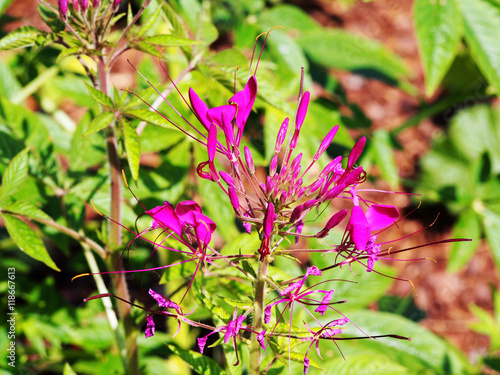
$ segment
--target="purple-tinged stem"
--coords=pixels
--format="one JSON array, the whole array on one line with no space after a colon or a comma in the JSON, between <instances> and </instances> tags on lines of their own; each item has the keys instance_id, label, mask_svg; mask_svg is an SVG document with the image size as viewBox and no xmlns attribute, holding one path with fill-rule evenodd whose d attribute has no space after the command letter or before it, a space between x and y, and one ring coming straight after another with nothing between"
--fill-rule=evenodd
<instances>
[{"instance_id":1,"label":"purple-tinged stem","mask_svg":"<svg viewBox=\"0 0 500 375\"><path fill-rule=\"evenodd\" d=\"M122 243L121 232L121 227L115 223L121 223L122 185L121 167L117 147L114 124L110 124L106 142L110 174L111 187L110 192L111 204L109 216L111 220L106 247L108 255L108 268L118 271L122 270L120 260L120 253L119 249ZM125 368L125 373L129 375L134 375L139 374L137 346L137 339L138 333L131 315L131 306L118 299L117 305L120 317L123 322L125 334L125 350L121 354ZM112 276L113 285L116 294L120 295L124 300L130 300L130 296L124 273L117 273ZM98 59L98 79L99 85L98 89L108 95L109 70L103 58Z\"/></svg>"},{"instance_id":2,"label":"purple-tinged stem","mask_svg":"<svg viewBox=\"0 0 500 375\"><path fill-rule=\"evenodd\" d=\"M257 277L255 281L254 298L254 313L253 324L255 333L252 332L250 348L250 375L260 375L261 355L261 347L257 339L257 334L261 332L263 328L263 322L264 314L266 277L268 269L268 260L266 256L263 260L259 262Z\"/></svg>"}]
</instances>

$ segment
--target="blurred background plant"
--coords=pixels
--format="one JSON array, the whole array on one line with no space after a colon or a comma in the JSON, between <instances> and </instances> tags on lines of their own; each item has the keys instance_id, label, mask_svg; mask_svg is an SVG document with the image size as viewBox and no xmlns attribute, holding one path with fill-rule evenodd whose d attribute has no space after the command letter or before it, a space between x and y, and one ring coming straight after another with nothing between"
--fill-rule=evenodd
<instances>
[{"instance_id":1,"label":"blurred background plant","mask_svg":"<svg viewBox=\"0 0 500 375\"><path fill-rule=\"evenodd\" d=\"M119 164L125 167L132 189L146 207L196 198L220 229L216 247L235 254L242 245L259 247L258 237L242 234L227 198L210 182L193 178L193 167L206 158L205 151L123 89L134 91L169 117L173 112L125 62L128 57L141 73L157 86L187 119L194 119L170 84L157 61L161 59L183 94L191 87L213 107L232 94L234 85L244 84L255 36L279 24L287 29L274 31L264 50L259 73L259 94L247 130L256 166L268 166L282 119L293 114L303 66L306 86L314 93L305 124L309 135L299 141L305 156L312 157L323 137L335 123L341 125L332 155L345 154L361 134L369 139L361 161L374 187L420 193L422 205L397 232L399 238L417 231L441 213L435 226L405 241L401 248L448 237L473 237L474 243L459 242L452 246L445 273L443 249L426 250L426 255L443 261L382 267L386 275L406 275L414 281L418 295L414 298L408 285L397 286L389 278L343 269L336 277L359 282L332 285L337 297L348 299L348 317L371 334L396 332L413 338L410 350L399 342L367 340L340 343L344 359L330 342L323 361L313 358L327 373L436 374L489 373L500 371L498 345L498 293L493 311L493 297L500 266L499 145L500 137L497 96L500 89L500 50L493 31L500 29L500 5L495 0L413 1L332 1L294 2L177 0L162 3L152 0L146 7L141 2L89 4L87 9L70 2L64 26L56 9L40 3L38 16L25 20L26 9L35 10L37 3L2 1L0 56L0 171L2 175L0 244L2 269L16 266L17 302L17 366L28 373L188 373L237 373L242 367L232 368L234 351L230 345L214 348L202 357L194 347L199 332L185 328L173 339L174 323L160 323L155 336L145 340L140 332L146 315L134 309L125 313L128 318L113 324L113 308L98 301L83 303L84 298L107 289L117 289L122 281L106 278L69 280L75 275L95 269L114 270L124 245L110 237L109 224L88 207L90 198L99 210L132 229L142 209L126 190L113 194L110 185L122 182L109 174ZM220 319L225 318L248 291L233 279L206 278L207 297L186 300L186 307L198 306L192 319L211 320L210 311L199 306L221 305ZM167 282L171 291L193 270L189 269L127 278L131 300L146 306L152 305L141 285ZM96 15L114 12L109 27L101 25L103 39L98 42L70 32L71 21L98 25ZM152 249L137 241L122 259L126 269L137 269L144 265ZM301 274L297 263L281 259L289 275ZM110 162L109 136L116 138L116 163ZM466 330L464 320L471 320L471 330L491 336L488 342ZM163 265L168 259L159 253L148 265ZM398 205L417 204L404 195L397 195ZM286 361L268 373L289 373ZM7 331L2 327L0 346L8 348ZM122 202L118 216L110 211L113 201ZM459 350L424 327L430 328L459 346ZM324 258L312 255L316 265L326 267ZM0 282L1 293L7 293L6 277ZM309 240L304 245L315 248L318 240ZM302 371L300 358L292 372ZM122 233L125 244L133 238L127 233ZM11 373L6 364L1 363L3 373Z\"/></svg>"}]
</instances>

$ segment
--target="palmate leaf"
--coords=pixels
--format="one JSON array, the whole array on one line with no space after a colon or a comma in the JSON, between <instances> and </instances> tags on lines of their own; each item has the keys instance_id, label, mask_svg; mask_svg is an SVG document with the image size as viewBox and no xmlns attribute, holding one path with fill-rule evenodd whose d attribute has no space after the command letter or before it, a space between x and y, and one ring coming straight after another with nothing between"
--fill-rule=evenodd
<instances>
[{"instance_id":1,"label":"palmate leaf","mask_svg":"<svg viewBox=\"0 0 500 375\"><path fill-rule=\"evenodd\" d=\"M95 133L109 126L113 120L114 118L114 114L115 113L106 111L107 112L102 112L94 118L90 124L89 125L88 129L85 131L84 136L87 136L93 133Z\"/></svg>"},{"instance_id":2,"label":"palmate leaf","mask_svg":"<svg viewBox=\"0 0 500 375\"><path fill-rule=\"evenodd\" d=\"M417 0L414 4L414 17L417 39L426 77L426 93L429 97L434 93L445 74L448 70L456 54L463 32L463 24L461 15L458 7L455 1L443 1Z\"/></svg>"},{"instance_id":3,"label":"palmate leaf","mask_svg":"<svg viewBox=\"0 0 500 375\"><path fill-rule=\"evenodd\" d=\"M173 345L168 345L168 348L175 354L182 358L196 373L204 375L225 375L226 373L215 361L208 357L200 353L195 352L190 350L185 350Z\"/></svg>"},{"instance_id":4,"label":"palmate leaf","mask_svg":"<svg viewBox=\"0 0 500 375\"><path fill-rule=\"evenodd\" d=\"M488 0L456 0L460 6L465 27L465 39L481 71L485 76L498 95L500 92L500 45L498 42L498 35L497 31L500 29L500 6Z\"/></svg>"},{"instance_id":5,"label":"palmate leaf","mask_svg":"<svg viewBox=\"0 0 500 375\"><path fill-rule=\"evenodd\" d=\"M87 84L86 85L92 98L104 107L108 108L109 109L113 108L113 102L111 98L104 93L97 89Z\"/></svg>"},{"instance_id":6,"label":"palmate leaf","mask_svg":"<svg viewBox=\"0 0 500 375\"><path fill-rule=\"evenodd\" d=\"M11 215L4 213L2 216L9 235L19 248L22 251L31 257L44 263L48 266L57 271L61 271L60 270L53 261L47 251L43 243L33 230L25 223L19 219Z\"/></svg>"},{"instance_id":7,"label":"palmate leaf","mask_svg":"<svg viewBox=\"0 0 500 375\"><path fill-rule=\"evenodd\" d=\"M39 37L46 35L46 33L37 29L37 28L30 26L25 26L11 32L4 37L0 41L0 51L5 50L9 50L17 48L22 48L35 45Z\"/></svg>"},{"instance_id":8,"label":"palmate leaf","mask_svg":"<svg viewBox=\"0 0 500 375\"><path fill-rule=\"evenodd\" d=\"M0 192L0 202L14 194L26 179L28 175L28 148L26 148L14 157L6 168L2 177L2 184Z\"/></svg>"}]
</instances>

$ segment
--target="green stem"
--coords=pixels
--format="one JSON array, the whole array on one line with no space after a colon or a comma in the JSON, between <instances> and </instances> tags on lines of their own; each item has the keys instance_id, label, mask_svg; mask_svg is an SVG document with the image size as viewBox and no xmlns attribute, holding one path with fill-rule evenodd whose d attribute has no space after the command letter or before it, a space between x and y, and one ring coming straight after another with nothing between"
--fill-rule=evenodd
<instances>
[{"instance_id":1,"label":"green stem","mask_svg":"<svg viewBox=\"0 0 500 375\"><path fill-rule=\"evenodd\" d=\"M108 259L108 268L118 271L122 270L120 259L120 248L122 244L121 233L121 228L117 223L121 223L122 183L121 169L117 146L114 124L110 124L106 143L110 173L110 181L111 185L110 194L111 201L110 214L111 223L110 224L106 248L107 252L110 256ZM130 296L124 273L114 273L112 279L115 293L123 299L117 301L117 305L120 317L124 326L126 344L125 351L121 353L123 359L125 364L125 373L129 375L134 375L139 374L137 343L138 332L131 315L131 306L123 300L130 301ZM107 65L103 59L99 59L98 64L98 75L99 89L107 95L108 91L109 73Z\"/></svg>"},{"instance_id":2,"label":"green stem","mask_svg":"<svg viewBox=\"0 0 500 375\"><path fill-rule=\"evenodd\" d=\"M261 332L263 328L263 323L264 311L266 278L268 269L268 261L266 257L262 262L259 262L258 272L254 287L254 317L253 321L254 329L257 333ZM261 363L260 352L261 347L257 339L257 334L252 332L250 348L250 375L260 375L260 367Z\"/></svg>"}]
</instances>

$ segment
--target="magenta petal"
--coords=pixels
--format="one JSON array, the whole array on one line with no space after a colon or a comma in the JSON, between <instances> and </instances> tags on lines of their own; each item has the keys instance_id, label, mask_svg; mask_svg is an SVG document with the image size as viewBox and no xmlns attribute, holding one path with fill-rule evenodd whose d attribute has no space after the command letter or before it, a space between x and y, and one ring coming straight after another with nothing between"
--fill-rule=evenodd
<instances>
[{"instance_id":1,"label":"magenta petal","mask_svg":"<svg viewBox=\"0 0 500 375\"><path fill-rule=\"evenodd\" d=\"M236 114L236 109L234 105L224 105L222 106L216 107L209 109L207 113L207 117L212 121L216 123L221 129L224 129L224 122L228 121L231 122Z\"/></svg>"},{"instance_id":2,"label":"magenta petal","mask_svg":"<svg viewBox=\"0 0 500 375\"><path fill-rule=\"evenodd\" d=\"M328 148L336 134L339 128L339 125L335 125L330 131L324 139L321 144L318 150L314 156L312 160L317 161L326 150Z\"/></svg>"},{"instance_id":3,"label":"magenta petal","mask_svg":"<svg viewBox=\"0 0 500 375\"><path fill-rule=\"evenodd\" d=\"M331 217L326 224L324 229L316 234L317 239L318 238L322 238L328 235L329 231L340 223L347 216L348 210L346 209L342 209Z\"/></svg>"},{"instance_id":4,"label":"magenta petal","mask_svg":"<svg viewBox=\"0 0 500 375\"><path fill-rule=\"evenodd\" d=\"M368 208L366 214L366 218L371 227L371 231L376 231L387 227L391 225L396 221L399 216L399 212L396 206L388 205L380 205L374 204Z\"/></svg>"},{"instance_id":5,"label":"magenta petal","mask_svg":"<svg viewBox=\"0 0 500 375\"><path fill-rule=\"evenodd\" d=\"M352 212L350 220L348 226L348 230L350 231L352 240L359 251L364 251L370 235L370 226L363 211L361 207L357 206L353 206Z\"/></svg>"},{"instance_id":6,"label":"magenta petal","mask_svg":"<svg viewBox=\"0 0 500 375\"><path fill-rule=\"evenodd\" d=\"M202 211L201 207L196 202L191 200L186 200L188 201L183 201L178 203L176 207L175 211L178 217L182 224L188 224L193 226L195 224L194 213L196 212L201 213Z\"/></svg>"},{"instance_id":7,"label":"magenta petal","mask_svg":"<svg viewBox=\"0 0 500 375\"><path fill-rule=\"evenodd\" d=\"M289 122L289 118L287 117L283 122L278 133L276 142L275 147L275 151L276 155L280 151L285 139L287 132Z\"/></svg>"},{"instance_id":8,"label":"magenta petal","mask_svg":"<svg viewBox=\"0 0 500 375\"><path fill-rule=\"evenodd\" d=\"M194 113L198 119L207 130L208 130L210 122L209 121L207 117L208 107L199 97L191 87L189 90L189 96L192 108Z\"/></svg>"},{"instance_id":9,"label":"magenta petal","mask_svg":"<svg viewBox=\"0 0 500 375\"><path fill-rule=\"evenodd\" d=\"M301 216L303 212L303 205L299 205L295 207L291 214L289 222L292 223L293 223L298 220Z\"/></svg>"},{"instance_id":10,"label":"magenta petal","mask_svg":"<svg viewBox=\"0 0 500 375\"><path fill-rule=\"evenodd\" d=\"M208 244L211 240L211 234L216 230L216 225L210 218L203 214L198 212L193 212L195 224L194 225L195 231L199 241L200 241L204 244Z\"/></svg>"},{"instance_id":11,"label":"magenta petal","mask_svg":"<svg viewBox=\"0 0 500 375\"><path fill-rule=\"evenodd\" d=\"M145 338L146 338L153 336L155 333L155 324L153 319L153 315L147 315L146 320Z\"/></svg>"},{"instance_id":12,"label":"magenta petal","mask_svg":"<svg viewBox=\"0 0 500 375\"><path fill-rule=\"evenodd\" d=\"M302 97L297 110L296 124L296 128L298 131L301 127L304 121L307 112L310 96L310 94L307 90Z\"/></svg>"},{"instance_id":13,"label":"magenta petal","mask_svg":"<svg viewBox=\"0 0 500 375\"><path fill-rule=\"evenodd\" d=\"M319 276L321 276L321 270L319 270L317 266L312 266L307 268L306 275Z\"/></svg>"},{"instance_id":14,"label":"magenta petal","mask_svg":"<svg viewBox=\"0 0 500 375\"><path fill-rule=\"evenodd\" d=\"M268 329L265 329L259 333L256 338L259 343L260 344L262 348L265 348L265 334L267 330Z\"/></svg>"},{"instance_id":15,"label":"magenta petal","mask_svg":"<svg viewBox=\"0 0 500 375\"><path fill-rule=\"evenodd\" d=\"M274 221L277 217L276 213L274 211L274 206L272 202L269 202L268 205L265 216L264 221L263 230L263 234L265 238L270 238L274 225Z\"/></svg>"},{"instance_id":16,"label":"magenta petal","mask_svg":"<svg viewBox=\"0 0 500 375\"><path fill-rule=\"evenodd\" d=\"M233 103L237 104L236 124L239 129L237 142L239 143L244 126L247 120L253 106L257 93L257 82L255 76L251 76L243 90L236 93L229 99L229 103Z\"/></svg>"},{"instance_id":17,"label":"magenta petal","mask_svg":"<svg viewBox=\"0 0 500 375\"><path fill-rule=\"evenodd\" d=\"M265 307L264 314L264 322L265 324L269 324L271 319L271 314L272 306L274 305L269 305Z\"/></svg>"},{"instance_id":18,"label":"magenta petal","mask_svg":"<svg viewBox=\"0 0 500 375\"><path fill-rule=\"evenodd\" d=\"M179 305L174 302L169 300L160 294L151 289L149 289L148 293L157 301L159 306L165 308L172 308L176 310L176 311L180 311L180 309Z\"/></svg>"},{"instance_id":19,"label":"magenta petal","mask_svg":"<svg viewBox=\"0 0 500 375\"><path fill-rule=\"evenodd\" d=\"M254 163L252 154L251 153L251 152L247 146L244 146L244 152L245 158L249 171L249 172L253 174L255 171Z\"/></svg>"},{"instance_id":20,"label":"magenta petal","mask_svg":"<svg viewBox=\"0 0 500 375\"><path fill-rule=\"evenodd\" d=\"M234 189L235 185L235 182L233 178L227 173L223 171L219 171L220 175L224 181L229 185L227 186L232 186Z\"/></svg>"},{"instance_id":21,"label":"magenta petal","mask_svg":"<svg viewBox=\"0 0 500 375\"><path fill-rule=\"evenodd\" d=\"M303 220L299 220L297 224L295 226L295 233L297 234L301 234L304 227L304 223ZM295 236L295 244L298 244L299 240L299 236Z\"/></svg>"},{"instance_id":22,"label":"magenta petal","mask_svg":"<svg viewBox=\"0 0 500 375\"><path fill-rule=\"evenodd\" d=\"M325 315L323 314L327 311L328 305L330 302L333 296L334 291L332 290L328 291L325 291L325 295L321 303L316 309L315 311L319 313L323 316Z\"/></svg>"},{"instance_id":23,"label":"magenta petal","mask_svg":"<svg viewBox=\"0 0 500 375\"><path fill-rule=\"evenodd\" d=\"M306 375L308 371L310 364L310 360L306 357L304 357L304 374Z\"/></svg>"},{"instance_id":24,"label":"magenta petal","mask_svg":"<svg viewBox=\"0 0 500 375\"><path fill-rule=\"evenodd\" d=\"M217 147L217 128L215 124L211 122L209 129L207 141L207 148L209 160L211 162L213 162L215 155Z\"/></svg>"},{"instance_id":25,"label":"magenta petal","mask_svg":"<svg viewBox=\"0 0 500 375\"><path fill-rule=\"evenodd\" d=\"M351 151L349 155L348 162L348 168L352 168L352 167L357 160L361 154L365 145L366 141L366 137L361 137L356 143Z\"/></svg>"},{"instance_id":26,"label":"magenta petal","mask_svg":"<svg viewBox=\"0 0 500 375\"><path fill-rule=\"evenodd\" d=\"M197 338L199 348L201 353L203 354L204 348L205 347L208 336L208 335L206 336L201 338Z\"/></svg>"},{"instance_id":27,"label":"magenta petal","mask_svg":"<svg viewBox=\"0 0 500 375\"><path fill-rule=\"evenodd\" d=\"M157 228L170 229L179 236L181 234L182 230L181 224L178 217L170 203L166 201L165 205L156 207L148 211L147 214L152 217L152 228L155 229Z\"/></svg>"},{"instance_id":28,"label":"magenta petal","mask_svg":"<svg viewBox=\"0 0 500 375\"><path fill-rule=\"evenodd\" d=\"M230 201L232 205L234 210L237 212L239 211L239 205L240 207L239 200L239 199L236 191L234 187L230 185L229 185L228 189L229 191L229 195Z\"/></svg>"}]
</instances>

